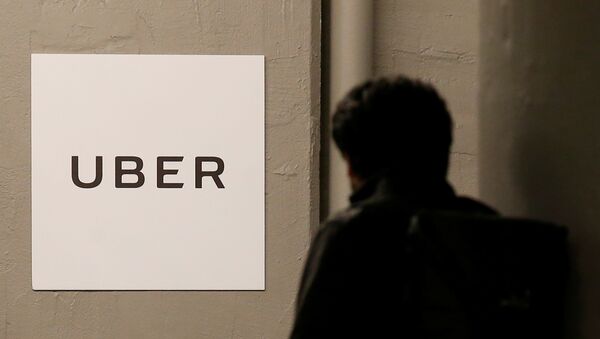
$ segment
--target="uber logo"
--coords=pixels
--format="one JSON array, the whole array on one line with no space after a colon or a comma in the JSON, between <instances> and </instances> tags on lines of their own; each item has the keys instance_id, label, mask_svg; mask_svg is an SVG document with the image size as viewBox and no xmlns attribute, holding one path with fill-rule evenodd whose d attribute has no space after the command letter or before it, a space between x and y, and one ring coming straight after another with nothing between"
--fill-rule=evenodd
<instances>
[{"instance_id":1,"label":"uber logo","mask_svg":"<svg viewBox=\"0 0 600 339\"><path fill-rule=\"evenodd\" d=\"M32 226L32 288L38 290L263 290L265 285L264 76L264 56L137 55L33 54L31 62Z\"/></svg>"},{"instance_id":2,"label":"uber logo","mask_svg":"<svg viewBox=\"0 0 600 339\"><path fill-rule=\"evenodd\" d=\"M143 167L143 160L135 156L118 156L114 158L115 166L115 188L138 188L145 184L145 177L142 171ZM222 159L218 157L195 157L195 188L202 188L202 177L211 177L218 188L225 188L219 176L224 172L224 163ZM71 175L73 183L80 188L92 188L96 187L102 182L103 176L103 156L95 156L95 176L92 182L85 183L80 180L79 175L79 156L72 156L71 161ZM156 188L183 188L184 183L166 183L164 179L166 175L174 175L178 173L179 169L165 169L164 162L181 162L185 158L182 156L162 156L156 158L157 176ZM203 163L210 162L217 164L217 169L209 171L203 170ZM135 182L123 182L123 175L133 175L137 178ZM134 169L123 169L123 162L131 162L135 164Z\"/></svg>"}]
</instances>

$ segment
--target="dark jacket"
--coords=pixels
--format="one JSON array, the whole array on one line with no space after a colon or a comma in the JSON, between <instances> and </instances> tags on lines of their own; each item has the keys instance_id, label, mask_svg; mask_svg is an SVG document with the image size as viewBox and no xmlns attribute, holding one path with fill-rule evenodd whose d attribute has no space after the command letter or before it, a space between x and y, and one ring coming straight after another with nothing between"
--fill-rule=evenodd
<instances>
[{"instance_id":1,"label":"dark jacket","mask_svg":"<svg viewBox=\"0 0 600 339\"><path fill-rule=\"evenodd\" d=\"M290 338L404 338L410 326L409 313L405 306L406 290L405 238L411 217L421 209L447 209L473 213L494 214L493 210L471 199L457 197L447 181L410 182L396 177L387 172L369 180L351 196L351 206L325 223L314 238L306 264L298 295L295 323Z\"/></svg>"}]
</instances>

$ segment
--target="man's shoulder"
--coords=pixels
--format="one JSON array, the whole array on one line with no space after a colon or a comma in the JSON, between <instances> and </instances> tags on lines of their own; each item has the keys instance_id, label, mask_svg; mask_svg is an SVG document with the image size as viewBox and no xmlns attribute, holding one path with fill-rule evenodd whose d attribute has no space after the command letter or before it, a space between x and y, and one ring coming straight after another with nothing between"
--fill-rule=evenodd
<instances>
[{"instance_id":1,"label":"man's shoulder","mask_svg":"<svg viewBox=\"0 0 600 339\"><path fill-rule=\"evenodd\" d=\"M406 230L411 218L417 211L411 211L410 208L395 200L381 200L374 202L368 202L354 205L347 208L336 213L323 223L319 227L318 237L325 241L342 238L348 236L357 235L360 237L368 237L371 235L380 236L389 233L400 233ZM472 214L495 215L498 214L494 209L479 201L469 197L457 196L445 206L439 206L440 209L452 210L461 213Z\"/></svg>"},{"instance_id":2,"label":"man's shoulder","mask_svg":"<svg viewBox=\"0 0 600 339\"><path fill-rule=\"evenodd\" d=\"M321 225L321 229L326 230L331 232L338 231L350 225L360 219L363 213L363 208L359 206L351 206L337 212L330 217Z\"/></svg>"},{"instance_id":3,"label":"man's shoulder","mask_svg":"<svg viewBox=\"0 0 600 339\"><path fill-rule=\"evenodd\" d=\"M348 230L353 228L353 225L357 224L362 217L363 209L359 207L349 207L337 212L321 224L318 231L317 239L323 242L329 241L342 235L348 231Z\"/></svg>"},{"instance_id":4,"label":"man's shoulder","mask_svg":"<svg viewBox=\"0 0 600 339\"><path fill-rule=\"evenodd\" d=\"M342 241L346 243L361 243L363 247L369 243L369 239L378 240L403 233L408 227L411 215L406 208L393 202L380 202L375 204L360 204L349 207L336 213L321 225L317 237L321 238L321 242L331 242Z\"/></svg>"}]
</instances>

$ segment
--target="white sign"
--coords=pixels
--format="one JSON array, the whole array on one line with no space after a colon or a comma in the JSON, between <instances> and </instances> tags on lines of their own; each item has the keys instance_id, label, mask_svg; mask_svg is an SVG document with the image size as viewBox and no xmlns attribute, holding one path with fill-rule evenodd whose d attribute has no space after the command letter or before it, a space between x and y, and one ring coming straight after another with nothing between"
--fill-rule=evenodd
<instances>
[{"instance_id":1,"label":"white sign","mask_svg":"<svg viewBox=\"0 0 600 339\"><path fill-rule=\"evenodd\" d=\"M76 55L32 54L32 65L32 284L34 290L263 290L265 286L264 179L264 56L126 55Z\"/></svg>"}]
</instances>

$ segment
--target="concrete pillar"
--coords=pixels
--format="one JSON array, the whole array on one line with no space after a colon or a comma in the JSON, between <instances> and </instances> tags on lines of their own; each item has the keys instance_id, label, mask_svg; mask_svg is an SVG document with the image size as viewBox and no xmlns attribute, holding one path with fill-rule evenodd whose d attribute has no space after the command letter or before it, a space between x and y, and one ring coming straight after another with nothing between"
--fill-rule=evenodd
<instances>
[{"instance_id":1,"label":"concrete pillar","mask_svg":"<svg viewBox=\"0 0 600 339\"><path fill-rule=\"evenodd\" d=\"M333 112L338 101L354 86L372 76L373 52L373 3L369 0L331 0L330 7L330 72L329 77L330 81L329 92L330 112ZM347 166L330 138L329 153L329 168L328 189L328 211L323 211L325 214L339 210L348 205L348 198L350 194L350 185L347 173Z\"/></svg>"},{"instance_id":2,"label":"concrete pillar","mask_svg":"<svg viewBox=\"0 0 600 339\"><path fill-rule=\"evenodd\" d=\"M567 225L570 229L572 252L576 273L573 285L579 298L571 297L569 316L570 331L569 338L598 338L600 334L600 263L600 89L600 55L599 51L600 33L600 1L495 0L481 2L481 25L480 178L480 192L482 199L494 205L506 214L546 219Z\"/></svg>"}]
</instances>

